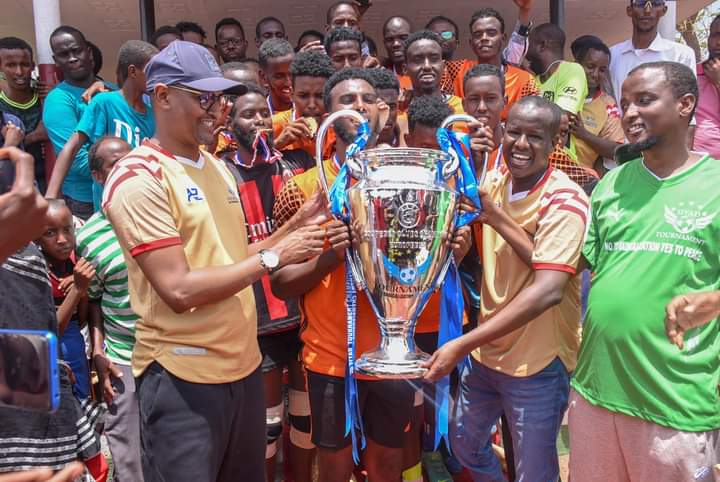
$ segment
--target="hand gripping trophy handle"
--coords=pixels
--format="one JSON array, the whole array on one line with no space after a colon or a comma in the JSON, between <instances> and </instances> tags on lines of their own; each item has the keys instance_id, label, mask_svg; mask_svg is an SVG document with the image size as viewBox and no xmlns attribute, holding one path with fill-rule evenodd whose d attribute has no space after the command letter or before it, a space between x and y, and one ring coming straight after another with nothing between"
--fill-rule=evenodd
<instances>
[{"instance_id":1,"label":"hand gripping trophy handle","mask_svg":"<svg viewBox=\"0 0 720 482\"><path fill-rule=\"evenodd\" d=\"M366 123L367 119L357 111L349 109L345 109L330 114L321 125L318 130L316 138L316 164L321 186L327 198L330 202L330 189L324 169L323 158L323 154L325 138L328 130L333 124L337 120L341 118L352 118L361 123ZM346 249L346 257L350 262L351 272L359 291L365 289L365 283L350 248ZM346 156L345 162L352 177L357 178L362 174L362 166L359 165L356 160Z\"/></svg>"},{"instance_id":2,"label":"hand gripping trophy handle","mask_svg":"<svg viewBox=\"0 0 720 482\"><path fill-rule=\"evenodd\" d=\"M459 122L465 122L469 123L478 121L475 118L467 114L455 114L447 117L441 125L441 128L448 128L453 124ZM484 152L482 160L482 168L480 177L477 181L478 190L482 185L487 173L489 155L488 152ZM439 289L441 286L444 280L453 258L454 257L450 256L441 271L436 284L435 289ZM447 172L453 172L458 168L459 160L455 154L454 157L454 166Z\"/></svg>"}]
</instances>

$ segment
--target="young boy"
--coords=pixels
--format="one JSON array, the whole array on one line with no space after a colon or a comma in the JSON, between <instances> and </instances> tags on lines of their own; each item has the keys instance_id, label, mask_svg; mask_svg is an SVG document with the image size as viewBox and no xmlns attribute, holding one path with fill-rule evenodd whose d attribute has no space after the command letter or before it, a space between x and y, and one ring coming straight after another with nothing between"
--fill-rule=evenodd
<instances>
[{"instance_id":1,"label":"young boy","mask_svg":"<svg viewBox=\"0 0 720 482\"><path fill-rule=\"evenodd\" d=\"M123 86L120 91L101 93L95 96L85 110L75 132L69 139L58 156L47 190L47 198L58 197L63 182L73 160L82 147L92 144L104 135L112 135L124 139L133 147L138 147L143 139L153 137L155 130L155 124L152 108L145 98L145 75L143 71L145 64L159 51L153 45L137 40L129 40L122 45L118 54L118 73ZM95 211L99 209L102 188L94 181L93 186L93 200Z\"/></svg>"}]
</instances>

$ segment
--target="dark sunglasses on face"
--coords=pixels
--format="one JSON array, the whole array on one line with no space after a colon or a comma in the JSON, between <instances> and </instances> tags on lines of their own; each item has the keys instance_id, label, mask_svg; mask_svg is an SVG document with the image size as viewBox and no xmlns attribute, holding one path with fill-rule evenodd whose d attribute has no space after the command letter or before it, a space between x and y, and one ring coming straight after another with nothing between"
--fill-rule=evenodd
<instances>
[{"instance_id":1,"label":"dark sunglasses on face","mask_svg":"<svg viewBox=\"0 0 720 482\"><path fill-rule=\"evenodd\" d=\"M167 87L182 91L192 94L197 97L200 105L203 110L208 111L214 105L223 98L223 94L212 92L206 92L198 91L191 89L179 86L172 85Z\"/></svg>"},{"instance_id":2,"label":"dark sunglasses on face","mask_svg":"<svg viewBox=\"0 0 720 482\"><path fill-rule=\"evenodd\" d=\"M636 8L646 8L648 5L652 7L660 7L665 4L665 0L632 0L631 5Z\"/></svg>"}]
</instances>

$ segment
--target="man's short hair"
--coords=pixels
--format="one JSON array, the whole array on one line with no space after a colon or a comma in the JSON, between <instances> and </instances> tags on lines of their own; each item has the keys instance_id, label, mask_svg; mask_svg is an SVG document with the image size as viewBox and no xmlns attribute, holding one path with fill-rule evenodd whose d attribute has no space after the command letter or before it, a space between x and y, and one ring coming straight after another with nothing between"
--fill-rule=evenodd
<instances>
[{"instance_id":1,"label":"man's short hair","mask_svg":"<svg viewBox=\"0 0 720 482\"><path fill-rule=\"evenodd\" d=\"M400 89L400 85L396 75L386 68L377 68L373 69L366 69L373 79L374 85L376 89L380 89L387 90L391 89L396 91L399 93Z\"/></svg>"},{"instance_id":2,"label":"man's short hair","mask_svg":"<svg viewBox=\"0 0 720 482\"><path fill-rule=\"evenodd\" d=\"M267 67L270 60L293 55L294 54L294 50L291 44L286 39L282 39L272 38L274 39L269 39L262 44L258 52L258 59L260 67L264 69Z\"/></svg>"},{"instance_id":3,"label":"man's short hair","mask_svg":"<svg viewBox=\"0 0 720 482\"><path fill-rule=\"evenodd\" d=\"M197 23L189 21L181 21L176 24L176 26L181 33L181 34L185 32L192 32L201 35L202 39L205 40L207 35L204 29Z\"/></svg>"},{"instance_id":4,"label":"man's short hair","mask_svg":"<svg viewBox=\"0 0 720 482\"><path fill-rule=\"evenodd\" d=\"M133 65L141 70L153 56L158 53L158 48L149 43L139 40L127 40L120 48L118 52L118 73L121 79L126 79L130 65Z\"/></svg>"},{"instance_id":5,"label":"man's short hair","mask_svg":"<svg viewBox=\"0 0 720 482\"><path fill-rule=\"evenodd\" d=\"M369 69L350 67L351 68L346 68L336 72L329 78L324 87L323 94L323 98L326 109L329 113L331 110L331 92L336 85L347 80L357 79L364 80L375 88L374 80L369 72Z\"/></svg>"},{"instance_id":6,"label":"man's short hair","mask_svg":"<svg viewBox=\"0 0 720 482\"><path fill-rule=\"evenodd\" d=\"M656 61L642 64L634 68L628 73L628 77L641 70L654 69L660 70L664 73L666 81L669 85L675 98L678 99L688 94L692 94L696 100L692 113L688 120L693 117L698 104L699 96L699 90L697 80L692 70L685 65L677 62L667 61Z\"/></svg>"},{"instance_id":7,"label":"man's short hair","mask_svg":"<svg viewBox=\"0 0 720 482\"><path fill-rule=\"evenodd\" d=\"M425 95L414 98L411 102L408 108L408 128L412 131L417 124L434 129L440 128L444 120L449 116L453 114L453 110L448 105L441 96L433 96Z\"/></svg>"},{"instance_id":8,"label":"man's short hair","mask_svg":"<svg viewBox=\"0 0 720 482\"><path fill-rule=\"evenodd\" d=\"M433 17L429 20L425 26L425 30L431 30L431 26L435 23L440 21L444 21L451 24L455 31L455 38L459 40L459 28L456 22L445 16L440 15Z\"/></svg>"},{"instance_id":9,"label":"man's short hair","mask_svg":"<svg viewBox=\"0 0 720 482\"><path fill-rule=\"evenodd\" d=\"M501 89L501 95L505 96L505 81L503 71L497 66L490 64L477 64L470 69L464 76L463 81L463 88L471 78L493 76L497 78Z\"/></svg>"},{"instance_id":10,"label":"man's short hair","mask_svg":"<svg viewBox=\"0 0 720 482\"><path fill-rule=\"evenodd\" d=\"M472 27L475 22L480 19L487 18L494 18L498 20L500 24L501 28L501 33L505 33L505 22L503 17L499 11L491 7L483 7L473 13L469 25L470 30L472 33Z\"/></svg>"},{"instance_id":11,"label":"man's short hair","mask_svg":"<svg viewBox=\"0 0 720 482\"><path fill-rule=\"evenodd\" d=\"M91 146L88 150L88 158L89 168L91 172L97 172L102 168L103 160L98 154L98 150L104 142L111 140L117 140L122 142L126 142L124 140L118 137L111 135L105 135L101 137L94 143Z\"/></svg>"},{"instance_id":12,"label":"man's short hair","mask_svg":"<svg viewBox=\"0 0 720 482\"><path fill-rule=\"evenodd\" d=\"M165 25L156 29L152 34L150 38L150 43L156 46L158 40L161 36L170 34L175 35L182 39L182 32L175 26L169 25Z\"/></svg>"},{"instance_id":13,"label":"man's short hair","mask_svg":"<svg viewBox=\"0 0 720 482\"><path fill-rule=\"evenodd\" d=\"M607 54L610 58L611 54L609 47L599 38L593 35L584 35L575 39L571 44L570 48L574 58L578 62L582 62L590 49L594 49Z\"/></svg>"},{"instance_id":14,"label":"man's short hair","mask_svg":"<svg viewBox=\"0 0 720 482\"><path fill-rule=\"evenodd\" d=\"M360 11L358 7L354 2L346 0L341 0L332 4L328 9L326 13L326 22L329 26L331 24L332 18L337 8L343 5L347 5L353 8L356 12L359 18L361 16Z\"/></svg>"},{"instance_id":15,"label":"man's short hair","mask_svg":"<svg viewBox=\"0 0 720 482\"><path fill-rule=\"evenodd\" d=\"M531 33L537 40L544 41L553 47L554 52L562 53L564 50L566 39L565 32L558 26L552 23L544 23L534 28Z\"/></svg>"},{"instance_id":16,"label":"man's short hair","mask_svg":"<svg viewBox=\"0 0 720 482\"><path fill-rule=\"evenodd\" d=\"M241 23L237 19L230 17L226 17L217 22L215 26L214 33L217 42L217 36L219 29L225 26L234 26L238 27L242 34L243 38L245 38L245 34L244 29Z\"/></svg>"},{"instance_id":17,"label":"man's short hair","mask_svg":"<svg viewBox=\"0 0 720 482\"><path fill-rule=\"evenodd\" d=\"M264 98L267 97L268 93L263 87L251 82L243 84L248 89L241 95L230 95L229 98L232 102L232 106L229 115L230 119L234 118L237 112L236 105L236 100L240 97L250 94L255 94L259 95Z\"/></svg>"},{"instance_id":18,"label":"man's short hair","mask_svg":"<svg viewBox=\"0 0 720 482\"><path fill-rule=\"evenodd\" d=\"M296 51L300 51L300 40L304 37L310 35L317 37L320 39L321 43L323 42L325 37L324 33L321 32L317 30L311 29L302 32L298 37L298 42L296 47Z\"/></svg>"},{"instance_id":19,"label":"man's short hair","mask_svg":"<svg viewBox=\"0 0 720 482\"><path fill-rule=\"evenodd\" d=\"M346 41L353 41L358 43L360 50L362 50L362 44L364 40L364 36L360 31L344 27L337 27L330 30L325 36L323 41L325 50L330 55L330 47L335 43Z\"/></svg>"},{"instance_id":20,"label":"man's short hair","mask_svg":"<svg viewBox=\"0 0 720 482\"><path fill-rule=\"evenodd\" d=\"M442 50L442 40L440 36L436 33L432 31L428 30L422 30L410 34L408 38L404 42L404 52L407 57L407 52L410 46L414 43L421 40L430 40L436 42Z\"/></svg>"},{"instance_id":21,"label":"man's short hair","mask_svg":"<svg viewBox=\"0 0 720 482\"><path fill-rule=\"evenodd\" d=\"M80 39L82 43L87 45L87 39L81 31L74 27L66 25L62 25L58 27L51 33L50 37L51 43L53 38L59 35L64 34L69 34L74 36Z\"/></svg>"},{"instance_id":22,"label":"man's short hair","mask_svg":"<svg viewBox=\"0 0 720 482\"><path fill-rule=\"evenodd\" d=\"M266 16L258 21L255 27L255 32L256 38L260 38L260 27L265 23L271 22L275 22L281 25L281 26L284 32L285 31L285 27L283 22L279 19L277 17L271 16Z\"/></svg>"},{"instance_id":23,"label":"man's short hair","mask_svg":"<svg viewBox=\"0 0 720 482\"><path fill-rule=\"evenodd\" d=\"M527 96L519 99L512 105L510 112L520 108L527 107L532 111L545 110L548 114L542 118L549 120L548 131L553 138L559 134L562 114L561 108L554 103L540 96Z\"/></svg>"},{"instance_id":24,"label":"man's short hair","mask_svg":"<svg viewBox=\"0 0 720 482\"><path fill-rule=\"evenodd\" d=\"M720 21L720 14L716 16L715 16L711 22L708 28L708 30L711 30L716 22Z\"/></svg>"},{"instance_id":25,"label":"man's short hair","mask_svg":"<svg viewBox=\"0 0 720 482\"><path fill-rule=\"evenodd\" d=\"M29 52L31 60L33 57L33 51L31 46L25 41L19 38L10 36L11 37L6 37L0 38L0 50L24 50Z\"/></svg>"},{"instance_id":26,"label":"man's short hair","mask_svg":"<svg viewBox=\"0 0 720 482\"><path fill-rule=\"evenodd\" d=\"M411 21L408 17L401 15L393 15L389 17L388 17L384 23L383 24L382 29L383 35L387 26L390 22L390 21L395 19L399 19L406 22L410 27L410 31L414 30L413 29L413 25Z\"/></svg>"},{"instance_id":27,"label":"man's short hair","mask_svg":"<svg viewBox=\"0 0 720 482\"><path fill-rule=\"evenodd\" d=\"M334 73L334 68L328 56L321 52L309 50L296 54L290 66L290 71L293 83L294 84L296 78L301 76L322 78L329 79Z\"/></svg>"}]
</instances>

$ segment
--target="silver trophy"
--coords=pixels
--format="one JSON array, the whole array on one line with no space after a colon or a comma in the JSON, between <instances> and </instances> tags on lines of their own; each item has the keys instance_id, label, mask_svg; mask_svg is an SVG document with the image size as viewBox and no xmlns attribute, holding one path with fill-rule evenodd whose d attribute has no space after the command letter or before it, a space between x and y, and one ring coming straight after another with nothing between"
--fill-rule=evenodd
<instances>
[{"instance_id":1,"label":"silver trophy","mask_svg":"<svg viewBox=\"0 0 720 482\"><path fill-rule=\"evenodd\" d=\"M364 290L377 317L382 339L376 349L362 354L356 365L358 373L383 378L421 378L427 370L419 365L429 359L429 355L418 349L414 341L414 332L416 321L432 293L440 286L451 261L451 251L446 240L452 235L459 198L455 189L446 183L458 168L458 158L439 150L412 148L377 148L359 152L346 160L350 175L358 181L348 191L353 247L347 253L356 284L360 290ZM332 113L318 129L316 158L321 184L327 194L329 190L322 162L322 149L326 131L338 118L349 117L365 123L363 115L351 110L344 110ZM473 118L452 116L446 120L444 126L456 121L467 121Z\"/></svg>"}]
</instances>

